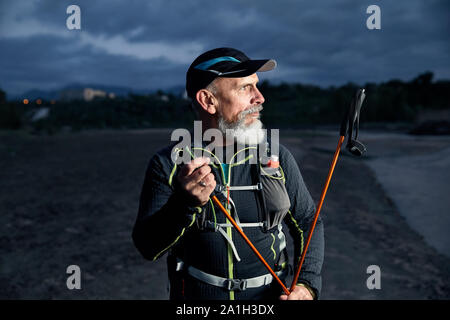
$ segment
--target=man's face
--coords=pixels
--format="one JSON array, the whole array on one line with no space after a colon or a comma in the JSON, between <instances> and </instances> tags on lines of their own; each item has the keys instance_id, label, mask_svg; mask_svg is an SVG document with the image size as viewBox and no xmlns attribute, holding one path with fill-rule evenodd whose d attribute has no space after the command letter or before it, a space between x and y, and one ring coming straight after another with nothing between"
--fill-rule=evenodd
<instances>
[{"instance_id":1,"label":"man's face","mask_svg":"<svg viewBox=\"0 0 450 320\"><path fill-rule=\"evenodd\" d=\"M262 104L265 101L263 96L256 86L259 80L257 75L255 74L246 77L238 78L218 78L214 83L217 90L215 95L219 102L218 111L219 116L228 123L231 124L237 123L240 119L240 115L244 112L245 119L243 123L246 126L253 124L260 116L258 109L262 109ZM253 108L255 112L246 114L246 112Z\"/></svg>"}]
</instances>

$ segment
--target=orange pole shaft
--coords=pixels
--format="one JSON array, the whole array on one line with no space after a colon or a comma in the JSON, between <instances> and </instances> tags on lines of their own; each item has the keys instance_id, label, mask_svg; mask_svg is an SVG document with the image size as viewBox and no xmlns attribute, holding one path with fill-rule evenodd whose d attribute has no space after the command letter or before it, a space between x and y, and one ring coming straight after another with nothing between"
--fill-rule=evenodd
<instances>
[{"instance_id":1,"label":"orange pole shaft","mask_svg":"<svg viewBox=\"0 0 450 320\"><path fill-rule=\"evenodd\" d=\"M315 226L325 198L327 190L329 186L331 179L340 151L340 150L346 136L340 136L337 148L335 152L334 156L326 181L325 186L324 186L314 218L313 222L310 229L308 238L305 246L302 253L300 261L290 288L290 293L295 289L297 282L306 254L309 244L310 243Z\"/></svg>"},{"instance_id":2,"label":"orange pole shaft","mask_svg":"<svg viewBox=\"0 0 450 320\"><path fill-rule=\"evenodd\" d=\"M271 274L274 278L281 286L284 292L289 296L290 292L287 288L272 269L251 242L225 208L220 202L217 198L216 196L212 196L212 200L216 203L216 205L220 208L227 218L246 242L261 261Z\"/></svg>"}]
</instances>

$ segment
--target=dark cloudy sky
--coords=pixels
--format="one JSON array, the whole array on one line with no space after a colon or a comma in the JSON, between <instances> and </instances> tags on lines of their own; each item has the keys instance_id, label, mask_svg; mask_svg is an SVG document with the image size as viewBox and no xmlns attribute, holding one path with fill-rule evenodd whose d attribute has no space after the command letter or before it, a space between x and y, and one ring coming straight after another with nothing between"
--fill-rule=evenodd
<instances>
[{"instance_id":1,"label":"dark cloudy sky","mask_svg":"<svg viewBox=\"0 0 450 320\"><path fill-rule=\"evenodd\" d=\"M18 94L30 89L55 89L71 83L84 83L132 87L138 89L165 88L184 84L185 71L193 59L202 52L215 47L228 46L239 48L253 58L275 58L279 64L276 70L260 74L260 78L278 81L310 83L324 86L345 84L350 81L357 83L380 82L394 78L408 80L427 70L434 72L436 79L450 79L450 1L446 0L396 0L325 0L311 1L289 0L242 0L210 1L196 0L96 1L74 0L0 0L0 87L9 94ZM81 7L81 30L67 30L66 25L66 9L72 3ZM381 30L368 30L366 26L367 6L377 4L381 9Z\"/></svg>"}]
</instances>

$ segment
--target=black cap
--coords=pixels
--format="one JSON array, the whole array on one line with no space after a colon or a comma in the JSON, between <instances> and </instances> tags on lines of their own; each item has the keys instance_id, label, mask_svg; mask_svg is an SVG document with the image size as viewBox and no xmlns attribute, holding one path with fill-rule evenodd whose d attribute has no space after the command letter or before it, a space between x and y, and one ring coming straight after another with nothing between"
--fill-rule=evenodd
<instances>
[{"instance_id":1,"label":"black cap","mask_svg":"<svg viewBox=\"0 0 450 320\"><path fill-rule=\"evenodd\" d=\"M188 96L194 99L196 94L199 90L207 87L212 81L218 77L245 77L253 74L258 71L268 71L274 69L276 66L276 61L272 59L256 60L252 60L239 50L231 48L216 48L202 54L196 58L189 68L186 75L186 89Z\"/></svg>"}]
</instances>

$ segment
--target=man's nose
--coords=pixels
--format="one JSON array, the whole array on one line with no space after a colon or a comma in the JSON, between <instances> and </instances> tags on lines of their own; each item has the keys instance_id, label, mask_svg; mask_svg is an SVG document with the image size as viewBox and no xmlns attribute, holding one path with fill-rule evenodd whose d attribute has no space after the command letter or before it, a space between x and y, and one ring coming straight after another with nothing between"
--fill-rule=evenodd
<instances>
[{"instance_id":1,"label":"man's nose","mask_svg":"<svg viewBox=\"0 0 450 320\"><path fill-rule=\"evenodd\" d=\"M257 105L262 104L266 101L265 100L262 94L257 87L255 87L254 94L254 95L251 102L252 105Z\"/></svg>"}]
</instances>

